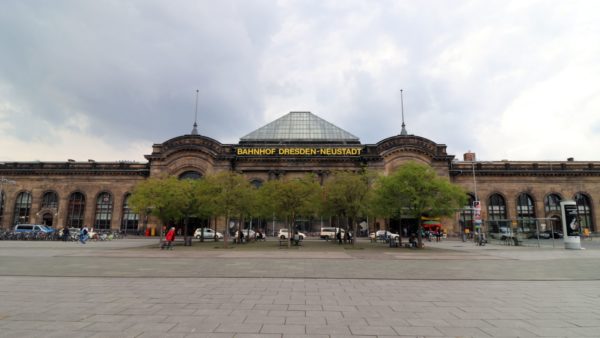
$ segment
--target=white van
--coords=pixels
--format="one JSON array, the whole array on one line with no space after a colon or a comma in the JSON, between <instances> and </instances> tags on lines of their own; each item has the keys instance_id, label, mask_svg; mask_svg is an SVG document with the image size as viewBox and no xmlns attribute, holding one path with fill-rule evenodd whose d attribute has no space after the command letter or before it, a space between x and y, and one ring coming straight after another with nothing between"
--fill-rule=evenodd
<instances>
[{"instance_id":1,"label":"white van","mask_svg":"<svg viewBox=\"0 0 600 338\"><path fill-rule=\"evenodd\" d=\"M341 231L341 235L344 239L345 231L346 230L335 227L322 227L320 233L320 238L323 239L329 240L330 239L335 239L338 231Z\"/></svg>"},{"instance_id":2,"label":"white van","mask_svg":"<svg viewBox=\"0 0 600 338\"><path fill-rule=\"evenodd\" d=\"M289 238L288 233L288 229L280 229L278 233L278 237L283 240ZM307 235L301 232L298 232L299 238L301 240L303 240L306 236Z\"/></svg>"},{"instance_id":3,"label":"white van","mask_svg":"<svg viewBox=\"0 0 600 338\"><path fill-rule=\"evenodd\" d=\"M15 226L14 231L17 232L38 232L51 233L55 231L54 229L49 227L45 225L35 224L19 224Z\"/></svg>"}]
</instances>

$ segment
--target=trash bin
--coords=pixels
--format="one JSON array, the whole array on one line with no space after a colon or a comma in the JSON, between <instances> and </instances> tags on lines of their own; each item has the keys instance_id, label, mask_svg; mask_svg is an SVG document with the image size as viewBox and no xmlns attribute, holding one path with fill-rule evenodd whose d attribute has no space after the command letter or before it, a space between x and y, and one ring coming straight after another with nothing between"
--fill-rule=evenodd
<instances>
[{"instance_id":1,"label":"trash bin","mask_svg":"<svg viewBox=\"0 0 600 338\"><path fill-rule=\"evenodd\" d=\"M186 238L184 238L184 246L191 246L192 244L192 238L194 238L190 236Z\"/></svg>"}]
</instances>

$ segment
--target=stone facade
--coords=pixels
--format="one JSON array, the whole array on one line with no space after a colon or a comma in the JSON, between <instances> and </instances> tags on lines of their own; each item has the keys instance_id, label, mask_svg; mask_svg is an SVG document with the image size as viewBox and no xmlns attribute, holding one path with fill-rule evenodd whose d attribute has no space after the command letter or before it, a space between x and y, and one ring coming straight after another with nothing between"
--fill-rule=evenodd
<instances>
[{"instance_id":1,"label":"stone facade","mask_svg":"<svg viewBox=\"0 0 600 338\"><path fill-rule=\"evenodd\" d=\"M524 192L532 197L536 218L557 216L556 211L547 211L544 202L547 195L553 193L564 199L573 199L577 193L588 197L591 230L596 231L600 220L594 208L600 199L600 162L522 162L508 161L478 162L456 161L454 156L446 153L446 146L418 136L394 136L373 144L304 144L254 144L250 143L224 144L202 135L184 135L153 146L151 154L146 155L147 163L95 162L14 162L0 164L0 176L12 180L17 184L2 184L1 189L4 195L0 224L1 228L8 229L20 220L15 216L17 197L22 193L28 193L31 197L27 218L29 223L41 223L49 220L53 226L64 226L68 221L70 196L77 191L85 196L84 224L93 226L96 221L96 201L101 193L106 192L112 196L111 229L120 229L123 225L123 209L126 197L132 191L135 184L148 178L172 175L179 177L190 172L203 176L222 171L236 170L243 173L250 181L263 182L272 179L297 177L308 172L314 173L324 181L333 170L358 170L366 166L387 175L408 161L415 161L429 165L440 175L463 187L482 202L482 219L488 219L488 202L493 193L501 195L506 203L506 218L517 219L517 197ZM306 148L317 149L322 155L239 155L238 148L268 148L290 153L289 148ZM58 208L42 208L43 194L50 191L55 192L58 197ZM460 217L458 213L455 218L443 219L442 223L449 232L461 232ZM360 153L352 155L330 155L347 148L360 148ZM370 220L370 230L384 226L385 222L378 220ZM137 223L140 228L147 226L140 216ZM154 228L155 224L151 218L147 225Z\"/></svg>"}]
</instances>

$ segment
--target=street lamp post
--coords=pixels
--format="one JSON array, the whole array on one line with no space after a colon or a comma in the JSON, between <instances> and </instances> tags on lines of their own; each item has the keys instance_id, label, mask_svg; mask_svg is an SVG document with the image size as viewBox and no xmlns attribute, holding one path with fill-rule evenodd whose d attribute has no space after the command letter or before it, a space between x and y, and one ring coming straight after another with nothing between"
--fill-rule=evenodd
<instances>
[{"instance_id":1,"label":"street lamp post","mask_svg":"<svg viewBox=\"0 0 600 338\"><path fill-rule=\"evenodd\" d=\"M477 186L475 170L475 165L476 161L474 159L472 162L472 170L473 180L474 192L475 202L478 202L477 190Z\"/></svg>"},{"instance_id":2,"label":"street lamp post","mask_svg":"<svg viewBox=\"0 0 600 338\"><path fill-rule=\"evenodd\" d=\"M478 245L484 245L483 236L483 223L481 219L481 206L480 202L478 198L477 189L477 182L476 177L475 166L477 161L473 157L472 164L473 186L474 197L475 199L472 206L473 214L473 221L476 228L477 226Z\"/></svg>"}]
</instances>

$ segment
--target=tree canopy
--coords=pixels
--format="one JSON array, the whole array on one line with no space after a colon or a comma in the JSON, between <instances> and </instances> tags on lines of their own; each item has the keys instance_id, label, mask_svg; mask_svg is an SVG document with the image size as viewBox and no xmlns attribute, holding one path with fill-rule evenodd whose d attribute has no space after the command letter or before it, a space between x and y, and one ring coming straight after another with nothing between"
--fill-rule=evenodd
<instances>
[{"instance_id":1,"label":"tree canopy","mask_svg":"<svg viewBox=\"0 0 600 338\"><path fill-rule=\"evenodd\" d=\"M281 219L285 219L289 233L292 234L292 226L295 220L298 215L310 216L315 214L319 208L319 199L321 188L313 175L307 175L301 178L286 180L272 180L265 183L259 190L259 199L263 215L275 214Z\"/></svg>"},{"instance_id":2,"label":"tree canopy","mask_svg":"<svg viewBox=\"0 0 600 338\"><path fill-rule=\"evenodd\" d=\"M377 184L374 199L382 216L391 217L397 215L407 215L418 220L418 238L419 246L422 246L421 229L421 220L422 216L434 217L449 216L466 203L467 193L460 187L451 183L446 179L437 175L431 167L414 162L410 162L403 165L390 175L381 177Z\"/></svg>"},{"instance_id":3,"label":"tree canopy","mask_svg":"<svg viewBox=\"0 0 600 338\"><path fill-rule=\"evenodd\" d=\"M421 246L421 220L423 216L433 217L450 216L466 202L466 193L458 186L450 183L448 179L439 176L431 167L410 161L388 176L375 177L373 172L362 170L358 172L342 171L334 172L321 188L314 175L308 175L295 179L267 181L261 188L257 189L240 173L232 172L224 172L206 176L199 180L180 180L175 177L159 178L151 178L137 184L129 201L131 207L135 212L155 215L164 224L173 221L186 220L190 217L226 217L226 237L229 230L229 225L231 217L239 217L241 224L245 217L254 216L270 217L275 215L280 219L285 220L290 233L297 216L331 215L349 220L356 234L356 219L369 213L376 216L389 217L400 217L407 216L418 220L419 228L418 234L419 246Z\"/></svg>"},{"instance_id":4,"label":"tree canopy","mask_svg":"<svg viewBox=\"0 0 600 338\"><path fill-rule=\"evenodd\" d=\"M164 225L171 221L181 219L186 208L185 198L181 188L181 181L174 177L166 178L151 178L136 185L129 200L130 207L137 213L151 214L157 217L161 222Z\"/></svg>"},{"instance_id":5,"label":"tree canopy","mask_svg":"<svg viewBox=\"0 0 600 338\"><path fill-rule=\"evenodd\" d=\"M327 180L323 187L323 210L325 214L339 217L348 220L347 226L352 228L354 234L356 234L356 221L359 216L367 215L367 206L366 202L370 186L370 182L371 174L365 171L358 172L342 171L337 171L332 174L329 180Z\"/></svg>"}]
</instances>

